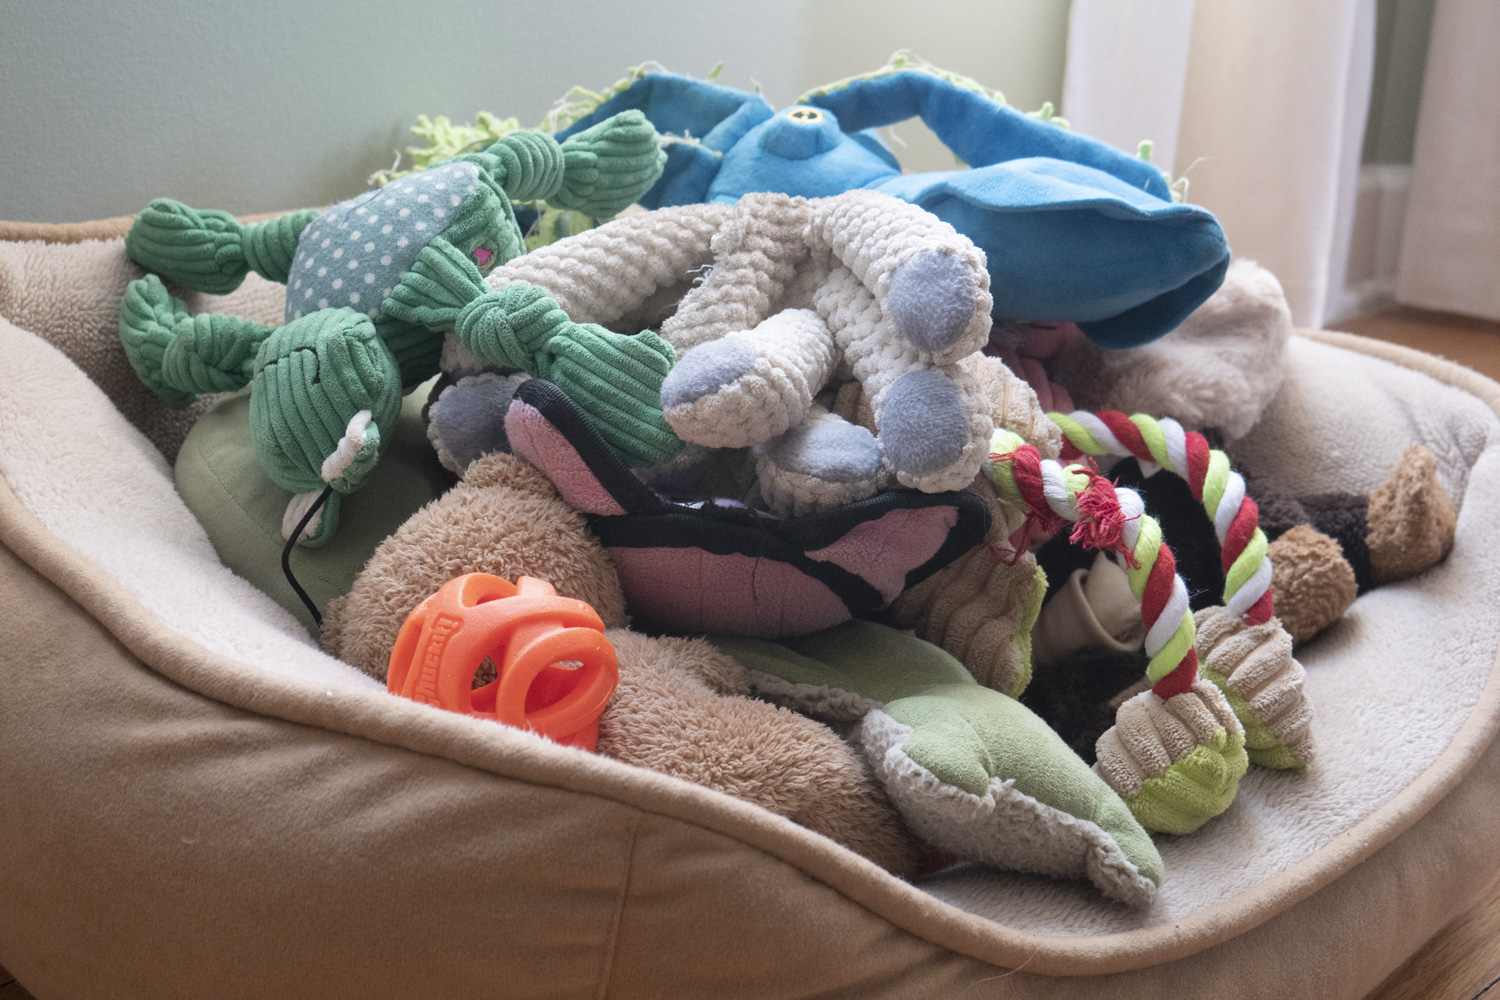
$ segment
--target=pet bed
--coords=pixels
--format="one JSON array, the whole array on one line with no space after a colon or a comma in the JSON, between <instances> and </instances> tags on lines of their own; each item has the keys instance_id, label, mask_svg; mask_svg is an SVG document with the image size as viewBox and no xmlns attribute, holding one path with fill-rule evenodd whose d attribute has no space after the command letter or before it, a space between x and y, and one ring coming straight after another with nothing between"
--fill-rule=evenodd
<instances>
[{"instance_id":1,"label":"pet bed","mask_svg":"<svg viewBox=\"0 0 1500 1000\"><path fill-rule=\"evenodd\" d=\"M169 462L192 420L153 405L120 356L113 317L125 282L137 274L122 253L123 222L71 227L0 227L0 593L0 960L38 997L626 997L999 996L1003 997L1362 996L1450 919L1471 905L1500 863L1491 847L1500 812L1500 749L1491 745L1500 711L1500 384L1420 353L1334 333L1295 336L1285 388L1236 456L1297 488L1369 491L1410 440L1429 446L1460 515L1453 556L1423 577L1366 594L1339 624L1302 651L1319 755L1307 775L1252 770L1233 808L1193 836L1160 840L1168 876L1152 909L1127 911L1079 885L967 867L909 884L789 821L697 786L548 743L529 734L403 701L318 649L288 612L225 568L174 488ZM275 319L280 289L252 279L214 308Z\"/></svg>"}]
</instances>

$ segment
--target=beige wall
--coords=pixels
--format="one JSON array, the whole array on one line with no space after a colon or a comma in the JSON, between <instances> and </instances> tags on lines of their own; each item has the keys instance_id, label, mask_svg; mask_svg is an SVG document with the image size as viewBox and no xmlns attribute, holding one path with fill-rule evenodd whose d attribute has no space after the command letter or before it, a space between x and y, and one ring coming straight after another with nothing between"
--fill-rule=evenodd
<instances>
[{"instance_id":1,"label":"beige wall","mask_svg":"<svg viewBox=\"0 0 1500 1000\"><path fill-rule=\"evenodd\" d=\"M0 218L60 222L131 213L153 196L168 194L195 205L248 213L325 203L354 194L411 139L405 128L421 113L470 120L480 108L533 123L575 82L597 88L618 78L626 66L654 58L673 70L702 74L721 58L727 63L720 82L746 87L759 83L772 103L787 104L808 87L880 66L895 48L909 47L934 63L974 76L1027 109L1059 97L1068 0L872 0L761 0L757 3L662 0L640 3L582 0L554 3L365 0L361 3L318 4L289 0L151 0L150 4L96 0L6 3L0 51ZM918 169L947 167L952 158L909 126L913 147L901 155Z\"/></svg>"}]
</instances>

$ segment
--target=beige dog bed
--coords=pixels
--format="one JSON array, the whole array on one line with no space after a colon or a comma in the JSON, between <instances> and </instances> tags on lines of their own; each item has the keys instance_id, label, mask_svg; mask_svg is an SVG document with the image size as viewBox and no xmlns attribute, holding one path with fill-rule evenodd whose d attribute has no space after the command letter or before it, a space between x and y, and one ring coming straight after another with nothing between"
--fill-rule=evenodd
<instances>
[{"instance_id":1,"label":"beige dog bed","mask_svg":"<svg viewBox=\"0 0 1500 1000\"><path fill-rule=\"evenodd\" d=\"M1460 514L1454 555L1423 578L1371 592L1303 655L1320 757L1306 777L1253 770L1231 810L1192 837L1161 839L1168 877L1152 910L1127 912L1083 886L971 868L910 885L791 822L696 786L391 697L366 677L321 653L287 612L225 568L174 490L168 461L189 423L156 407L118 355L113 308L130 276L117 229L0 230L0 680L0 960L38 997L463 997L1362 996L1477 896L1499 864L1500 750L1490 745L1500 713L1500 415L1500 384L1425 355L1338 334L1295 337L1289 381L1239 456L1299 489L1369 490L1412 439L1433 449ZM275 322L279 289L253 280L218 308Z\"/></svg>"}]
</instances>

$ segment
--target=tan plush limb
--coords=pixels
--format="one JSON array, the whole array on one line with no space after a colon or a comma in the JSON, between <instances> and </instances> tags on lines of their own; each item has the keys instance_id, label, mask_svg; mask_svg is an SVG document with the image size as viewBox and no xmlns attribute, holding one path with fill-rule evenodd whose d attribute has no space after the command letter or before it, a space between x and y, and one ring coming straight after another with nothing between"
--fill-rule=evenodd
<instances>
[{"instance_id":1,"label":"tan plush limb","mask_svg":"<svg viewBox=\"0 0 1500 1000\"><path fill-rule=\"evenodd\" d=\"M704 282L685 297L676 313L662 325L661 336L680 352L738 331L752 329L778 308L797 269L809 257L805 235L810 212L807 200L778 194L754 194L745 196L727 212L711 242L713 268Z\"/></svg>"},{"instance_id":2,"label":"tan plush limb","mask_svg":"<svg viewBox=\"0 0 1500 1000\"><path fill-rule=\"evenodd\" d=\"M1012 566L996 560L987 547L981 545L915 587L906 590L890 608L896 626L915 629L917 636L937 645L961 661L980 684L1013 697L1020 697L1031 677L1030 656L1020 640L1027 603L1035 580L1036 564L1031 554L1025 554Z\"/></svg>"},{"instance_id":3,"label":"tan plush limb","mask_svg":"<svg viewBox=\"0 0 1500 1000\"><path fill-rule=\"evenodd\" d=\"M606 633L619 658L620 683L600 725L599 752L619 760L680 778L756 804L826 836L898 875L911 875L918 857L917 846L860 755L824 724L751 697L743 667L702 640L654 638L618 629Z\"/></svg>"},{"instance_id":4,"label":"tan plush limb","mask_svg":"<svg viewBox=\"0 0 1500 1000\"><path fill-rule=\"evenodd\" d=\"M1353 571L1337 541L1306 524L1293 526L1269 546L1269 555L1272 566L1272 588L1274 604L1282 625L1295 641L1302 643L1342 618L1357 596L1357 582Z\"/></svg>"},{"instance_id":5,"label":"tan plush limb","mask_svg":"<svg viewBox=\"0 0 1500 1000\"><path fill-rule=\"evenodd\" d=\"M1408 446L1387 481L1369 497L1367 539L1372 571L1377 583L1388 583L1418 575L1444 559L1452 549L1456 526L1456 518L1452 502L1437 480L1436 458L1429 449L1415 444Z\"/></svg>"},{"instance_id":6,"label":"tan plush limb","mask_svg":"<svg viewBox=\"0 0 1500 1000\"><path fill-rule=\"evenodd\" d=\"M710 242L731 211L730 206L709 204L676 207L627 216L532 251L496 269L486 281L495 290L515 281L524 281L544 289L575 322L608 324L633 311L659 289L676 285L712 260Z\"/></svg>"},{"instance_id":7,"label":"tan plush limb","mask_svg":"<svg viewBox=\"0 0 1500 1000\"><path fill-rule=\"evenodd\" d=\"M840 196L817 200L809 236L814 252L827 250L869 290L877 301L885 302L896 270L919 254L932 251L950 255L961 261L969 277L972 311L962 336L954 343L925 359L931 365L946 365L981 349L989 337L992 302L984 253L946 223L917 206L874 191L853 191ZM880 350L879 344L867 349Z\"/></svg>"},{"instance_id":8,"label":"tan plush limb","mask_svg":"<svg viewBox=\"0 0 1500 1000\"><path fill-rule=\"evenodd\" d=\"M814 295L814 307L824 317L843 355L843 363L863 386L878 429L882 424L882 410L887 394L902 376L919 371L935 371L954 383L969 414L969 436L957 461L933 473L918 476L897 472L900 484L928 492L962 489L972 481L986 459L993 430L989 400L984 396L973 373L962 364L934 365L925 360L922 352L895 331L873 294L848 267L836 267Z\"/></svg>"},{"instance_id":9,"label":"tan plush limb","mask_svg":"<svg viewBox=\"0 0 1500 1000\"><path fill-rule=\"evenodd\" d=\"M988 544L977 547L926 580L902 593L889 609L897 627L914 629L919 638L936 644L961 661L979 683L1017 698L1032 676L1029 651L1021 639L1023 629L1029 632L1032 622L1025 620L1026 600L1034 584L1036 561L1029 553L1022 553L1013 564L1007 561L1013 555L1008 538L1023 522L1015 507L999 504L987 475L975 479L973 489L987 502L992 518Z\"/></svg>"},{"instance_id":10,"label":"tan plush limb","mask_svg":"<svg viewBox=\"0 0 1500 1000\"><path fill-rule=\"evenodd\" d=\"M713 447L746 447L768 441L806 419L815 394L826 383L835 365L835 346L826 324L813 310L789 309L772 315L753 329L734 332L721 339L691 349L679 359L678 376L715 376L710 383L744 368L743 374L706 392L677 402L672 395L678 380L671 376L663 389L664 416L682 440Z\"/></svg>"},{"instance_id":11,"label":"tan plush limb","mask_svg":"<svg viewBox=\"0 0 1500 1000\"><path fill-rule=\"evenodd\" d=\"M1009 430L1036 446L1042 457L1056 459L1061 451L1063 436L1060 428L1047 417L1038 400L1034 389L1023 379L1014 374L1000 359L976 353L965 357L959 364L974 377L982 394L987 399L995 428Z\"/></svg>"}]
</instances>

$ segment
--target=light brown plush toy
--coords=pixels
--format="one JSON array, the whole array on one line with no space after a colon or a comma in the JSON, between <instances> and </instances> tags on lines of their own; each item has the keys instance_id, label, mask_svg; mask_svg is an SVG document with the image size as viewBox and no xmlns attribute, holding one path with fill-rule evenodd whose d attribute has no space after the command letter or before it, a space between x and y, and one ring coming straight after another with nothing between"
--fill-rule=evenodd
<instances>
[{"instance_id":1,"label":"light brown plush toy","mask_svg":"<svg viewBox=\"0 0 1500 1000\"><path fill-rule=\"evenodd\" d=\"M649 637L625 630L624 599L617 573L582 517L563 502L542 472L510 454L494 453L469 463L462 483L418 512L375 551L349 593L327 605L322 636L324 649L381 680L399 628L413 608L450 579L468 572L485 572L513 580L523 574L550 581L560 595L589 602L599 614L618 655L620 682L601 722L598 752L747 800L820 833L900 876L914 872L919 849L859 755L824 724L753 698L742 666L704 641Z\"/></svg>"}]
</instances>

